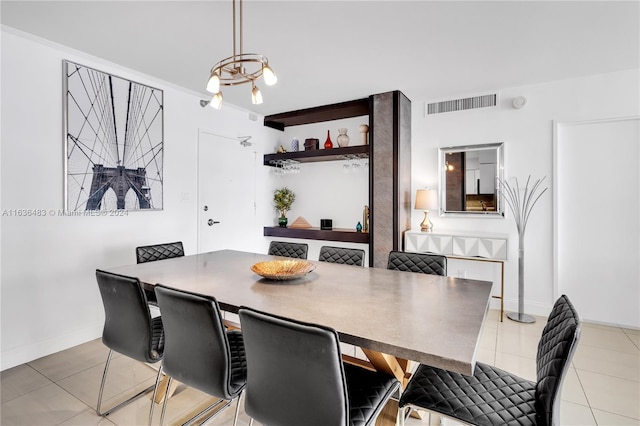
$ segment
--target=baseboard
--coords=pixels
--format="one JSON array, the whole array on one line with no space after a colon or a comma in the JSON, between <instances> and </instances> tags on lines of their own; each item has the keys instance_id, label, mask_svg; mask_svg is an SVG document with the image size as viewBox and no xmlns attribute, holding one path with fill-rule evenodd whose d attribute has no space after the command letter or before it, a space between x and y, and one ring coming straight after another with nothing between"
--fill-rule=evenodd
<instances>
[{"instance_id":1,"label":"baseboard","mask_svg":"<svg viewBox=\"0 0 640 426\"><path fill-rule=\"evenodd\" d=\"M103 322L100 321L77 330L57 336L49 338L45 340L32 343L1 352L0 359L0 372L8 369L34 360L78 345L100 337L102 334Z\"/></svg>"}]
</instances>

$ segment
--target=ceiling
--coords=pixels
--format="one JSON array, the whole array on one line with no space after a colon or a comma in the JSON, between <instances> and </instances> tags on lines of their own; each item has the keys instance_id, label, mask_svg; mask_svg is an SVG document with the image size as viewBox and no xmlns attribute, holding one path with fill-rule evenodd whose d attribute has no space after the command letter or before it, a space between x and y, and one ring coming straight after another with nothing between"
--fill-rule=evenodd
<instances>
[{"instance_id":1,"label":"ceiling","mask_svg":"<svg viewBox=\"0 0 640 426\"><path fill-rule=\"evenodd\" d=\"M445 100L518 86L640 67L640 2L636 1L352 1L277 1L246 0L244 4L244 52L266 55L280 80L271 88L259 83L264 99L263 105L251 105L249 85L222 89L226 102L264 115L361 98L377 93L399 89L412 100ZM211 66L232 54L232 0L202 1L1 1L2 24L70 47L169 82L209 97L204 89Z\"/></svg>"}]
</instances>

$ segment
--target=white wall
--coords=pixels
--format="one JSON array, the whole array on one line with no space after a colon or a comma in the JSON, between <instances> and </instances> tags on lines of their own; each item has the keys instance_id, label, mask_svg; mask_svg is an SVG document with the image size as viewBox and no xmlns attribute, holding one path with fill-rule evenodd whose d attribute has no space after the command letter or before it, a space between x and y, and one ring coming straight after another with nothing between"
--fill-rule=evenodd
<instances>
[{"instance_id":1,"label":"white wall","mask_svg":"<svg viewBox=\"0 0 640 426\"><path fill-rule=\"evenodd\" d=\"M553 244L552 211L552 143L553 121L575 121L638 115L640 110L639 97L640 89L639 69L535 85L499 90L499 103L497 107L437 114L424 117L424 100L413 99L412 132L412 161L414 190L425 186L438 187L438 147L501 142L505 142L505 178L517 177L523 183L529 174L534 178L546 177L545 182L549 189L536 206L529 220L525 241L525 313L547 316L553 302ZM507 208L506 219L431 217L436 231L490 232L510 235L508 259L505 269L505 310L517 310L517 254L518 238L511 212ZM604 222L615 219L615 213L609 208L601 207L584 213L597 216ZM523 109L514 109L511 104L513 98L522 95L529 100ZM412 217L413 229L418 229L423 213L415 211ZM466 97L470 94L452 94L451 99ZM602 146L603 155L610 155L606 146ZM611 186L610 191L620 191L621 187ZM486 271L480 271L484 279L488 279ZM470 268L480 268L470 264L475 262L467 262ZM467 273L467 278L474 278L473 273ZM456 272L463 267L456 263ZM449 99L434 99L427 102L440 101ZM493 274L496 283L500 275Z\"/></svg>"},{"instance_id":2,"label":"white wall","mask_svg":"<svg viewBox=\"0 0 640 426\"><path fill-rule=\"evenodd\" d=\"M219 111L200 107L198 96L152 78L84 54L3 28L1 81L2 99L1 210L7 214L2 216L1 255L1 370L101 336L104 314L94 274L96 268L135 263L134 248L139 245L178 240L183 241L187 253L195 253L197 248L197 140L199 128L230 135L252 134L257 145L272 146L274 141L264 142L273 135L262 126L262 117L250 122L247 113L227 106ZM48 214L44 217L11 217L9 212L13 209L63 210L63 201L62 59L69 60L162 89L164 94L164 211L130 212L126 217L61 217ZM263 215L266 209L264 200L258 209Z\"/></svg>"}]
</instances>

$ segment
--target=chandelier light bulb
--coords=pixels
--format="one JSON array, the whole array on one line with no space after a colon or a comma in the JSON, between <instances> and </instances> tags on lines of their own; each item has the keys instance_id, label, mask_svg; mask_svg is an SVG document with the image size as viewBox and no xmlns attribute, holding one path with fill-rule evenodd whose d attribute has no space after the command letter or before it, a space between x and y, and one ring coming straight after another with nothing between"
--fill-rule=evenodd
<instances>
[{"instance_id":1,"label":"chandelier light bulb","mask_svg":"<svg viewBox=\"0 0 640 426\"><path fill-rule=\"evenodd\" d=\"M263 74L264 80L266 85L271 86L276 84L277 82L277 77L275 73L268 65L264 65L263 68Z\"/></svg>"},{"instance_id":2,"label":"chandelier light bulb","mask_svg":"<svg viewBox=\"0 0 640 426\"><path fill-rule=\"evenodd\" d=\"M254 105L261 104L263 103L263 99L260 91L257 86L253 85L252 92L252 102Z\"/></svg>"},{"instance_id":3,"label":"chandelier light bulb","mask_svg":"<svg viewBox=\"0 0 640 426\"><path fill-rule=\"evenodd\" d=\"M219 92L220 90L220 79L217 73L213 72L210 77L207 84L206 89L209 92L215 94Z\"/></svg>"},{"instance_id":4,"label":"chandelier light bulb","mask_svg":"<svg viewBox=\"0 0 640 426\"><path fill-rule=\"evenodd\" d=\"M220 110L222 105L223 100L223 96L221 91L218 91L213 97L209 104L211 107Z\"/></svg>"}]
</instances>

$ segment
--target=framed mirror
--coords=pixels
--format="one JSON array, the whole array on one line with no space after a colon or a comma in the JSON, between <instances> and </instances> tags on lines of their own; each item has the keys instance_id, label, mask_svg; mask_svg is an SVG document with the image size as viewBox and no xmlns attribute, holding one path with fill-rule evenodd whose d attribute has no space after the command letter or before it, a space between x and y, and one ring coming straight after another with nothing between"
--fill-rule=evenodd
<instances>
[{"instance_id":1,"label":"framed mirror","mask_svg":"<svg viewBox=\"0 0 640 426\"><path fill-rule=\"evenodd\" d=\"M503 143L488 144L439 148L440 183L439 188L440 216L457 215L474 215L490 217L504 217L503 198L498 189L499 179L503 179Z\"/></svg>"}]
</instances>

